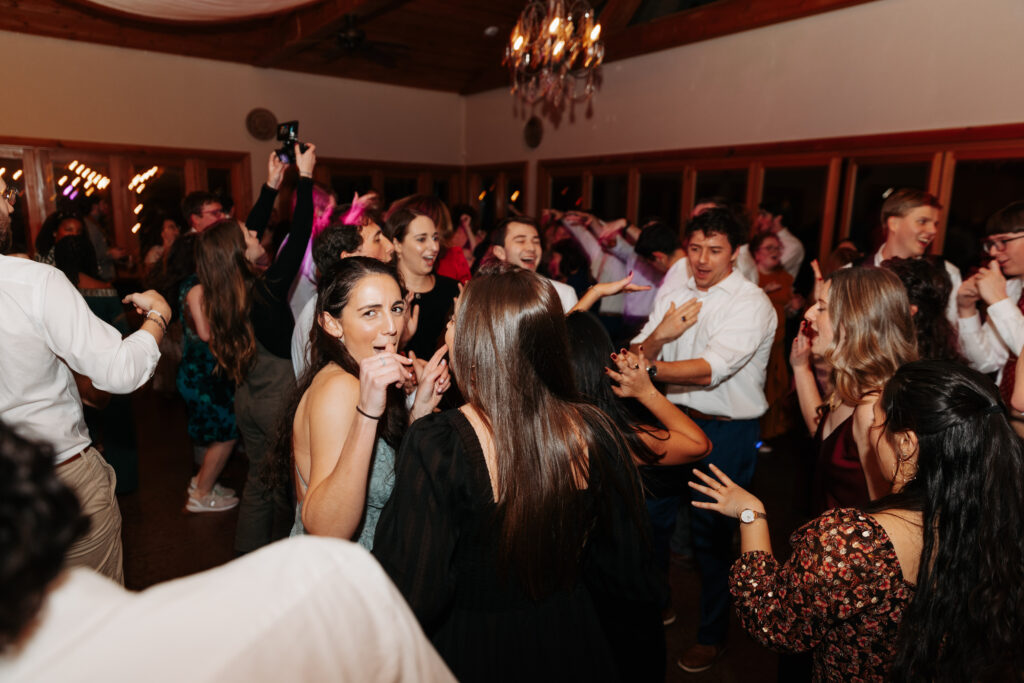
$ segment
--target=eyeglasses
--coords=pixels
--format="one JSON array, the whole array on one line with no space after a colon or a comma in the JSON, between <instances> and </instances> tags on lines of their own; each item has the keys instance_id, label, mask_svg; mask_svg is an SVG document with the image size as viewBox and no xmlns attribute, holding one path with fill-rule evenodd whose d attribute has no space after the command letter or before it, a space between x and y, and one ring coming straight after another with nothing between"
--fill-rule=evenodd
<instances>
[{"instance_id":1,"label":"eyeglasses","mask_svg":"<svg viewBox=\"0 0 1024 683\"><path fill-rule=\"evenodd\" d=\"M988 239L982 242L982 247L985 252L989 252L994 248L997 252L1001 252L1005 251L1007 243L1019 239L1024 238L1024 232L1008 238Z\"/></svg>"},{"instance_id":2,"label":"eyeglasses","mask_svg":"<svg viewBox=\"0 0 1024 683\"><path fill-rule=\"evenodd\" d=\"M13 206L16 202L17 199L20 194L20 190L14 186L9 186L2 192L0 192L0 197L9 204Z\"/></svg>"},{"instance_id":3,"label":"eyeglasses","mask_svg":"<svg viewBox=\"0 0 1024 683\"><path fill-rule=\"evenodd\" d=\"M216 217L222 217L227 216L225 212L221 207L216 209L208 209L201 211L201 215L210 215Z\"/></svg>"}]
</instances>

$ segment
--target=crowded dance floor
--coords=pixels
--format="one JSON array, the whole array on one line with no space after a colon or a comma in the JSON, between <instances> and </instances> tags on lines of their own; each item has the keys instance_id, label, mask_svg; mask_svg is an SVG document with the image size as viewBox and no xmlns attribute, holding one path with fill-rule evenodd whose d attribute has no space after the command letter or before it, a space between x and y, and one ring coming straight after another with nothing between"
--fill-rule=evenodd
<instances>
[{"instance_id":1,"label":"crowded dance floor","mask_svg":"<svg viewBox=\"0 0 1024 683\"><path fill-rule=\"evenodd\" d=\"M0 11L0 58L7 64L0 148L0 681L782 681L1024 681L1024 380L1024 141L1024 98L1003 86L1006 62L991 46L1017 52L1024 14L1013 0L976 5L946 0L683 0L320 1L40 0Z\"/></svg>"}]
</instances>

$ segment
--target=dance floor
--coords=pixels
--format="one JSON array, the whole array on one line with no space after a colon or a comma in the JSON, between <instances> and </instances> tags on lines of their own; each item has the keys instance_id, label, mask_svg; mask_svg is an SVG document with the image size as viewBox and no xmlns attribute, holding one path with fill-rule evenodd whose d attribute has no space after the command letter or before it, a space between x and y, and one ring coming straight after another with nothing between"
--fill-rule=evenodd
<instances>
[{"instance_id":1,"label":"dance floor","mask_svg":"<svg viewBox=\"0 0 1024 683\"><path fill-rule=\"evenodd\" d=\"M159 393L148 386L133 396L133 406L139 438L139 490L118 497L124 521L123 529L126 585L133 590L230 562L238 509L222 513L196 514L184 512L186 484L194 469L192 447L185 432L185 406L178 396ZM776 655L752 641L733 618L727 650L709 671L691 675L676 668L675 661L695 639L699 575L683 557L674 554L670 578L677 621L665 629L668 648L667 681L696 683L715 682L771 683L778 680ZM760 456L752 489L766 504L776 554L788 553L787 535L800 523L796 511L806 486L797 457L809 442L799 436L786 436L774 443L773 453ZM243 455L234 454L221 479L223 484L241 491L247 465Z\"/></svg>"}]
</instances>

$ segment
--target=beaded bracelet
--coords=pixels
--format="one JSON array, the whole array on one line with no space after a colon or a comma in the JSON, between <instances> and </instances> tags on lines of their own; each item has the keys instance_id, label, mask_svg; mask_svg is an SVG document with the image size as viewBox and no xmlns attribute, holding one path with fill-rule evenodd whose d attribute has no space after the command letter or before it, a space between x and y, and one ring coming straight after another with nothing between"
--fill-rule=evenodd
<instances>
[{"instance_id":1,"label":"beaded bracelet","mask_svg":"<svg viewBox=\"0 0 1024 683\"><path fill-rule=\"evenodd\" d=\"M145 319L155 321L166 335L167 329L167 324L162 314L155 310L151 309L146 314ZM152 317L154 314L156 317Z\"/></svg>"}]
</instances>

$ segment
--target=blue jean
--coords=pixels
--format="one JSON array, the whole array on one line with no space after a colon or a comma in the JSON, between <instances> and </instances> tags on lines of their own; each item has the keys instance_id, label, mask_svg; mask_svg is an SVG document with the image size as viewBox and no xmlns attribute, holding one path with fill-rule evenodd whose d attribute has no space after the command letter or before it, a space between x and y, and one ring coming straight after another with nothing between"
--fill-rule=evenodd
<instances>
[{"instance_id":1,"label":"blue jean","mask_svg":"<svg viewBox=\"0 0 1024 683\"><path fill-rule=\"evenodd\" d=\"M728 585L728 575L733 559L733 537L739 522L717 512L690 507L690 514L693 548L701 580L700 607L700 619L697 636L697 643L708 645L719 645L724 642L728 627L730 600ZM708 464L714 464L739 486L747 487L753 476L757 459L756 444L759 438L759 423L758 419L725 421L695 420L713 444L713 451L696 467L709 474ZM711 500L691 490L691 500Z\"/></svg>"}]
</instances>

